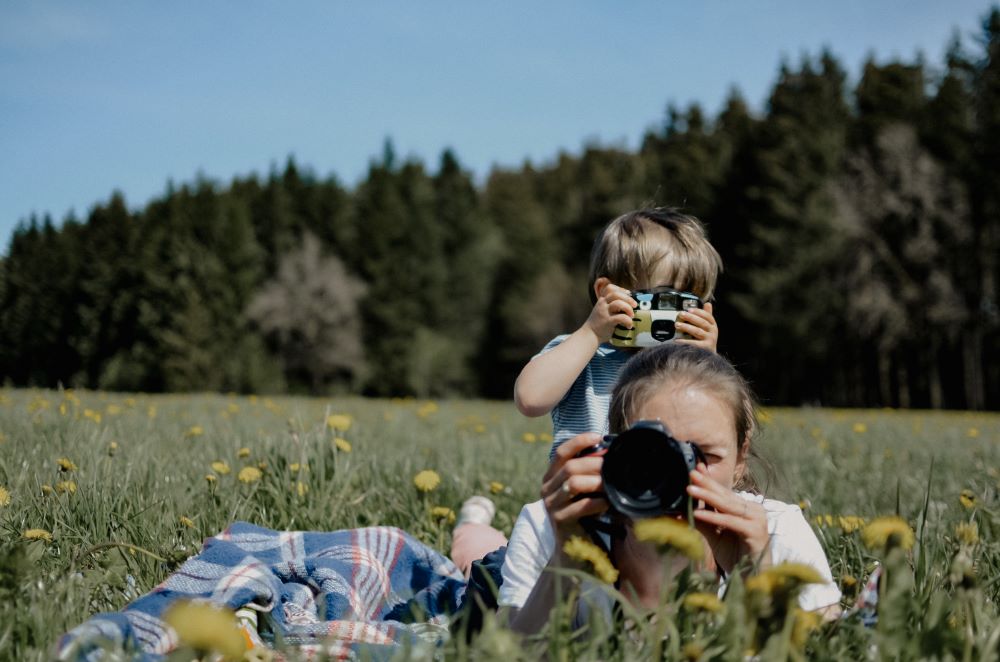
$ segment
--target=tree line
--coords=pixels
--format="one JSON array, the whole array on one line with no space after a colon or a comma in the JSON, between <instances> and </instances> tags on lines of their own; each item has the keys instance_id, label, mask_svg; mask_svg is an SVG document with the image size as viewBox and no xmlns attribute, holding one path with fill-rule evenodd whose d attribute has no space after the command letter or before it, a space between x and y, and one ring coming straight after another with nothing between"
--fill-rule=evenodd
<instances>
[{"instance_id":1,"label":"tree line","mask_svg":"<svg viewBox=\"0 0 1000 662\"><path fill-rule=\"evenodd\" d=\"M20 223L0 264L0 375L8 384L81 387L131 391L356 392L377 395L509 397L518 370L551 336L577 328L589 310L586 266L593 238L606 222L626 210L649 205L676 205L702 219L726 266L716 294L721 351L742 368L768 403L983 409L1000 407L1000 9L992 9L971 45L954 38L944 63L868 61L853 88L841 64L827 51L781 67L763 112L754 114L735 89L715 118L698 106L669 107L662 125L648 131L635 151L590 144L578 155L562 152L546 163L493 169L479 185L449 149L432 170L416 159L399 160L390 141L354 189L288 160L284 167L221 184L202 177L167 190L140 210L131 210L118 192L80 219L71 214L57 227L48 215Z\"/></svg>"}]
</instances>

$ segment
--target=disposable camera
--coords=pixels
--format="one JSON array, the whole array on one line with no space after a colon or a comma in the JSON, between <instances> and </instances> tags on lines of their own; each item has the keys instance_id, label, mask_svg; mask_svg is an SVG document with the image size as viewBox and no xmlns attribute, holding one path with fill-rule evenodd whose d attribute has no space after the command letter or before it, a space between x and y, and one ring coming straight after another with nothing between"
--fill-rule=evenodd
<instances>
[{"instance_id":1,"label":"disposable camera","mask_svg":"<svg viewBox=\"0 0 1000 662\"><path fill-rule=\"evenodd\" d=\"M620 325L616 326L610 341L613 346L627 348L638 348L651 347L675 339L690 338L687 334L675 331L675 324L678 313L695 308L703 308L703 302L697 295L664 287L647 290L637 290L630 293L639 305L633 311L633 329L628 329Z\"/></svg>"},{"instance_id":2,"label":"disposable camera","mask_svg":"<svg viewBox=\"0 0 1000 662\"><path fill-rule=\"evenodd\" d=\"M601 473L604 485L604 493L614 511L633 519L654 517L687 513L690 500L687 490L690 471L694 470L699 462L706 462L705 456L696 444L676 440L660 421L641 420L619 435L606 435L601 443L579 453L585 455L603 452L604 458Z\"/></svg>"}]
</instances>

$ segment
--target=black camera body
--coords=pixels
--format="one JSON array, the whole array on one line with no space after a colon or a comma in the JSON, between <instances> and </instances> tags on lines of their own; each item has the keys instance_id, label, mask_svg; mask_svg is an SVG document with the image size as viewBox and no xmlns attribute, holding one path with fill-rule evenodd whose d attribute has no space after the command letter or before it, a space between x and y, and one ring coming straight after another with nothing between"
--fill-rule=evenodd
<instances>
[{"instance_id":1,"label":"black camera body","mask_svg":"<svg viewBox=\"0 0 1000 662\"><path fill-rule=\"evenodd\" d=\"M580 453L584 455L603 453L604 459L601 472L604 485L604 493L614 511L633 519L654 517L687 513L690 499L686 489L689 483L689 473L706 458L696 444L675 439L661 421L641 420L619 435L606 435L601 443Z\"/></svg>"}]
</instances>

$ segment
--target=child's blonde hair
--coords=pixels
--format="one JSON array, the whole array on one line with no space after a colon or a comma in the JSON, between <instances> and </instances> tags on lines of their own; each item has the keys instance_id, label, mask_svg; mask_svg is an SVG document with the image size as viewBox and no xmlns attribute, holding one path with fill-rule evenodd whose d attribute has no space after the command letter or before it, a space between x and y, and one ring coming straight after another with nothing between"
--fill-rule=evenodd
<instances>
[{"instance_id":1,"label":"child's blonde hair","mask_svg":"<svg viewBox=\"0 0 1000 662\"><path fill-rule=\"evenodd\" d=\"M700 221L673 208L659 207L631 211L611 221L596 239L591 255L589 279L591 301L595 304L597 298L592 286L599 277L607 277L612 283L629 289L665 285L681 290L692 292L707 302L712 296L723 261L709 242ZM652 282L656 277L665 278L665 282Z\"/></svg>"}]
</instances>

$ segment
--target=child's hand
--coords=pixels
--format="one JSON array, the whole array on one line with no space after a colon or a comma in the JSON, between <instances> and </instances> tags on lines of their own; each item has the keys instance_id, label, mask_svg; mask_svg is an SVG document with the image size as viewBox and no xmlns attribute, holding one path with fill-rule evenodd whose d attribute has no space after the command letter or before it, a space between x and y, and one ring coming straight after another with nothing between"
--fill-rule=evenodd
<instances>
[{"instance_id":1,"label":"child's hand","mask_svg":"<svg viewBox=\"0 0 1000 662\"><path fill-rule=\"evenodd\" d=\"M600 343L609 341L616 326L620 325L631 330L633 326L633 310L638 304L631 296L629 291L608 282L602 290L585 324L595 335Z\"/></svg>"},{"instance_id":2,"label":"child's hand","mask_svg":"<svg viewBox=\"0 0 1000 662\"><path fill-rule=\"evenodd\" d=\"M686 333L690 339L679 339L675 342L690 344L716 352L719 332L713 313L713 303L705 303L704 309L695 308L679 313L675 325L676 331Z\"/></svg>"}]
</instances>

